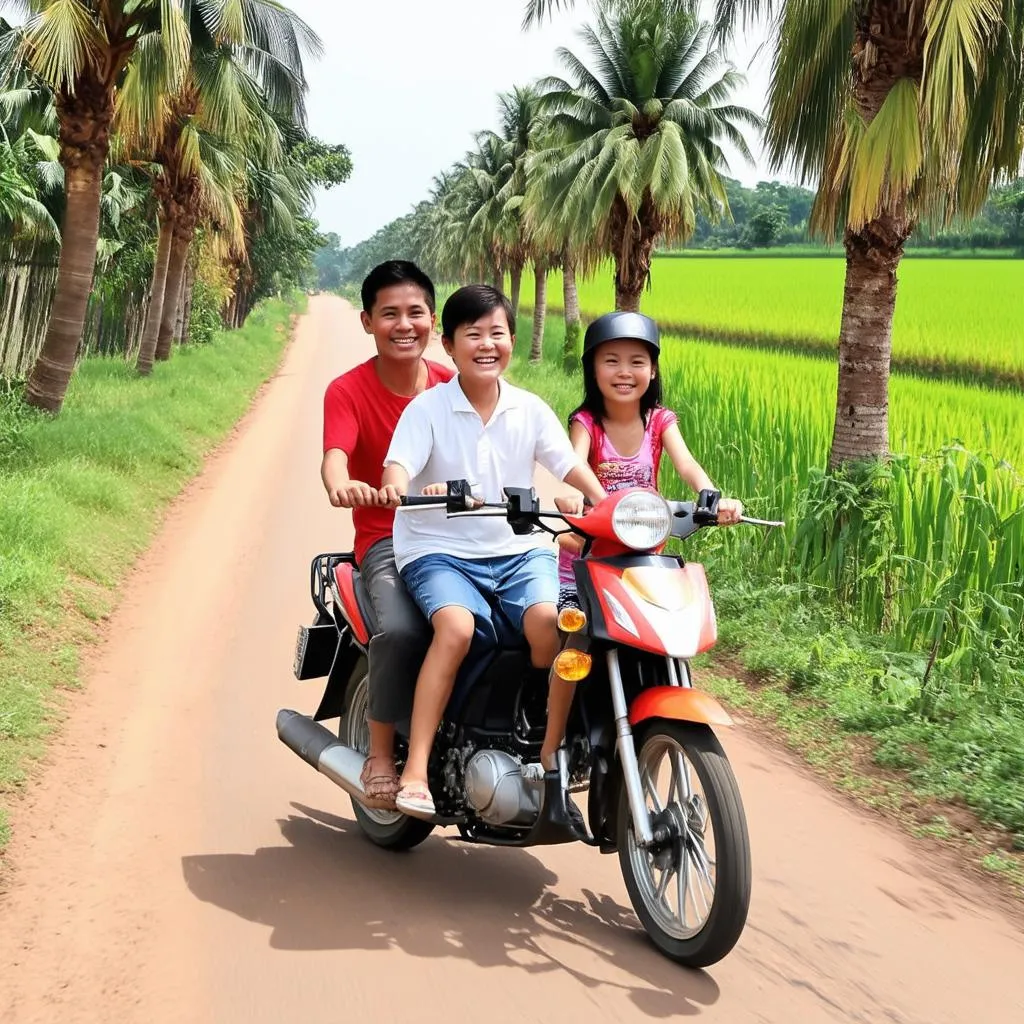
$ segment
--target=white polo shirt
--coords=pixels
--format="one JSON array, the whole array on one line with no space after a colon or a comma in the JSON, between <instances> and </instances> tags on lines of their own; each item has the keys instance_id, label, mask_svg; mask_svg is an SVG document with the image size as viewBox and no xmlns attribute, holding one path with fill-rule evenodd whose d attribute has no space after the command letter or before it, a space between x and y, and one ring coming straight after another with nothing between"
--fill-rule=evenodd
<instances>
[{"instance_id":1,"label":"white polo shirt","mask_svg":"<svg viewBox=\"0 0 1024 1024\"><path fill-rule=\"evenodd\" d=\"M419 494L426 485L460 479L469 480L473 495L492 502L504 501L503 487L532 488L535 463L539 463L560 481L580 462L554 412L538 396L501 380L498 404L486 425L465 396L457 376L420 394L406 408L399 419L384 465L400 464L410 476L409 495ZM443 507L433 508L404 508L396 511L393 532L395 557L399 569L426 554L443 553L467 560L520 554L548 542L545 534L517 536L503 517L467 516L448 518Z\"/></svg>"}]
</instances>

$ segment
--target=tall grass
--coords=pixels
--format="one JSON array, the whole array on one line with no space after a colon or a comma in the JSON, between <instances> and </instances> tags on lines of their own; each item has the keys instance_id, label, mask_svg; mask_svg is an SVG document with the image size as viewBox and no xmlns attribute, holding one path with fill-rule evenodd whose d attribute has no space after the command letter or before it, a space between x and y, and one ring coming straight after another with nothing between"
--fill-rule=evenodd
<instances>
[{"instance_id":1,"label":"tall grass","mask_svg":"<svg viewBox=\"0 0 1024 1024\"><path fill-rule=\"evenodd\" d=\"M22 782L27 759L39 754L55 713L54 690L75 682L77 643L89 637L88 621L111 607L114 586L149 541L162 508L200 468L204 456L244 412L258 386L272 374L287 338L291 305L273 301L255 310L242 331L221 333L211 344L183 347L149 378L140 379L122 358L87 357L74 376L62 414L56 420L25 409L14 387L0 383L0 596L0 794ZM0 807L0 849L5 839L4 813Z\"/></svg>"},{"instance_id":2,"label":"tall grass","mask_svg":"<svg viewBox=\"0 0 1024 1024\"><path fill-rule=\"evenodd\" d=\"M766 258L732 259L692 256L686 258L658 257L652 265L651 288L642 298L642 310L676 333L688 336L789 347L824 354L834 351L839 332L845 265L842 260L811 258ZM1024 386L1024 260L907 260L899 268L899 293L893 329L893 360L896 368ZM581 309L585 315L596 316L615 306L611 272L603 269L596 277L580 284ZM549 280L548 293L556 310L562 293L560 273ZM522 291L526 303L530 303L534 285L526 274Z\"/></svg>"}]
</instances>

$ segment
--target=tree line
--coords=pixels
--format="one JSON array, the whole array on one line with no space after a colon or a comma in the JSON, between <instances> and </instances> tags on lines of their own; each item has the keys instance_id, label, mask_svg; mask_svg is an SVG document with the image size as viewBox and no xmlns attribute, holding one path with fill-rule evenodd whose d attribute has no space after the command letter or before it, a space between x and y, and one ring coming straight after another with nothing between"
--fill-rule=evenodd
<instances>
[{"instance_id":1,"label":"tree line","mask_svg":"<svg viewBox=\"0 0 1024 1024\"><path fill-rule=\"evenodd\" d=\"M101 2L30 0L22 25L0 19L0 338L0 373L26 377L25 401L40 409L59 413L77 360L89 352L128 354L142 376L170 357L176 340L208 337L217 326L240 326L258 299L300 283L323 239L311 217L314 190L343 183L352 173L349 151L311 136L306 123L304 60L320 55L321 40L292 10L272 0L106 0Z\"/></svg>"},{"instance_id":2,"label":"tree line","mask_svg":"<svg viewBox=\"0 0 1024 1024\"><path fill-rule=\"evenodd\" d=\"M562 268L568 362L579 340L579 309L574 280L608 260L614 265L615 307L636 310L649 283L653 250L728 238L738 212L747 216L744 243L769 242L790 227L844 248L847 266L838 354L836 413L830 460L832 467L888 454L888 385L898 266L911 238L964 235L976 217L998 219L1007 235L1018 240L1024 217L1024 190L1019 179L1024 131L1024 9L1017 0L962 0L954 18L942 3L907 4L904 0L842 0L819 5L790 0L716 0L707 20L697 0L590 0L590 20L579 32L582 48L555 54L564 75L516 87L499 97L499 128L480 132L464 158L435 177L430 193L412 210L351 251L319 254L320 268L339 262L342 279L356 279L379 258L414 256L439 280L510 280L511 299L517 306L523 267L532 265L536 290L531 358L540 359L548 269ZM741 79L728 60L728 47L736 31L758 18L768 27L772 69L765 121L733 100ZM766 182L750 195L731 178L727 150L749 161L749 133L762 130L772 168L792 167L810 191ZM525 29L573 0L529 0Z\"/></svg>"}]
</instances>

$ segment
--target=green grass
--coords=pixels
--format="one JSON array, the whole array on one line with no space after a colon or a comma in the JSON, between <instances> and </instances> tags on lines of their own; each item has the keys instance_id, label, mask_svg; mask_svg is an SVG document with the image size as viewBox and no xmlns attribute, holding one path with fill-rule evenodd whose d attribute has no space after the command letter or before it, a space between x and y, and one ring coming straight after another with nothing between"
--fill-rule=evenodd
<instances>
[{"instance_id":1,"label":"green grass","mask_svg":"<svg viewBox=\"0 0 1024 1024\"><path fill-rule=\"evenodd\" d=\"M879 764L907 773L919 793L961 801L987 821L1024 839L1024 709L1019 683L1024 667L1024 483L1003 458L1024 464L1021 398L1007 393L897 376L891 382L895 457L888 472L839 485L822 477L834 414L835 368L819 359L739 349L707 342L674 340L664 347L661 366L664 391L692 451L727 494L741 496L752 515L786 519L787 529L770 534L751 528L707 532L691 541L692 556L708 563L720 609L724 647L737 650L746 670L772 680L780 717L814 714L836 731L872 737ZM523 317L513 370L516 382L540 394L564 417L580 398L581 380L559 371L563 323L549 317L543 365L526 364L530 323ZM684 496L670 464L663 466L660 487L669 496ZM990 455L943 447L956 440Z\"/></svg>"},{"instance_id":2,"label":"green grass","mask_svg":"<svg viewBox=\"0 0 1024 1024\"><path fill-rule=\"evenodd\" d=\"M3 805L25 781L31 762L43 754L45 740L60 718L63 690L78 685L78 649L95 637L95 622L111 611L117 584L150 540L168 503L200 469L205 456L245 412L258 388L273 373L286 343L293 304L272 301L255 310L242 331L221 334L209 345L182 348L150 378L139 379L130 365L121 359L90 358L84 361L73 379L62 414L55 419L29 412L10 388L0 395L0 800L0 850L9 835Z\"/></svg>"},{"instance_id":3,"label":"green grass","mask_svg":"<svg viewBox=\"0 0 1024 1024\"><path fill-rule=\"evenodd\" d=\"M665 331L687 336L769 347L785 347L811 354L833 354L839 333L845 262L811 257L784 259L771 257L738 259L694 255L684 258L660 257L653 260L651 289L642 298L642 311L658 319ZM936 376L953 376L1024 388L1024 259L907 260L901 265L893 335L893 368ZM611 272L604 271L579 286L583 314L593 317L614 308ZM561 273L552 273L547 287L552 309L560 310L562 297ZM525 307L533 304L533 280L524 273L522 296Z\"/></svg>"}]
</instances>

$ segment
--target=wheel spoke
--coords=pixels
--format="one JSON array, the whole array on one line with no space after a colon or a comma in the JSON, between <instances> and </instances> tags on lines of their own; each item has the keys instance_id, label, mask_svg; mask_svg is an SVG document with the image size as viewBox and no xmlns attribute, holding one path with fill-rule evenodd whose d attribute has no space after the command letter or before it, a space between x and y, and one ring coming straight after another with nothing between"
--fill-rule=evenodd
<instances>
[{"instance_id":1,"label":"wheel spoke","mask_svg":"<svg viewBox=\"0 0 1024 1024\"><path fill-rule=\"evenodd\" d=\"M673 873L669 868L663 870L655 895L659 901L665 901L665 898L669 882Z\"/></svg>"},{"instance_id":2,"label":"wheel spoke","mask_svg":"<svg viewBox=\"0 0 1024 1024\"><path fill-rule=\"evenodd\" d=\"M685 844L682 849L681 863L677 872L677 888L679 911L679 921L685 929L687 925L686 899L689 887L688 882L689 869L688 866L688 856Z\"/></svg>"},{"instance_id":3,"label":"wheel spoke","mask_svg":"<svg viewBox=\"0 0 1024 1024\"><path fill-rule=\"evenodd\" d=\"M659 814L664 810L654 782L649 772L641 771L643 786L651 803L655 813Z\"/></svg>"},{"instance_id":4,"label":"wheel spoke","mask_svg":"<svg viewBox=\"0 0 1024 1024\"><path fill-rule=\"evenodd\" d=\"M681 752L674 752L673 757L673 777L681 806L686 807L692 796L692 787L685 759Z\"/></svg>"}]
</instances>

